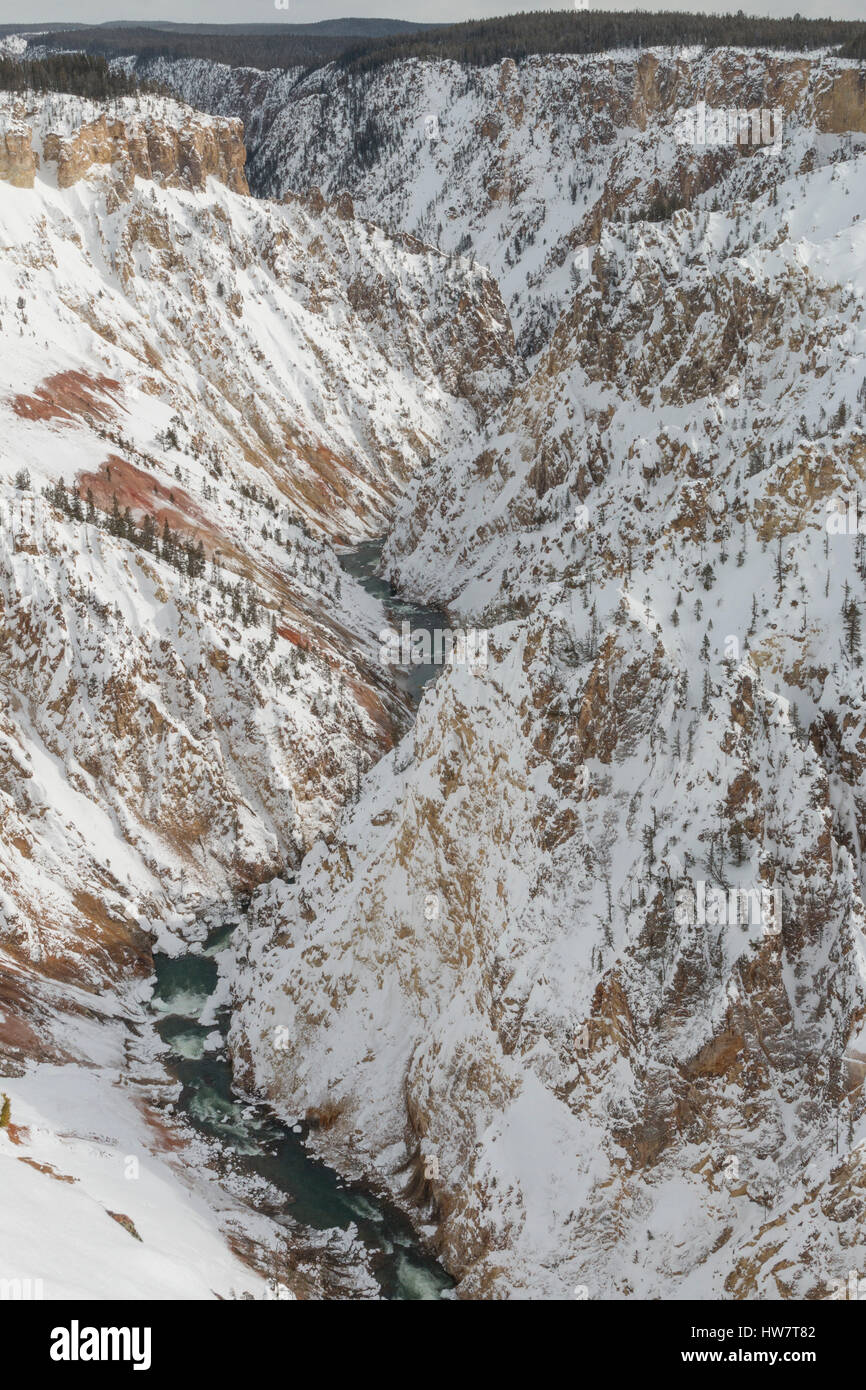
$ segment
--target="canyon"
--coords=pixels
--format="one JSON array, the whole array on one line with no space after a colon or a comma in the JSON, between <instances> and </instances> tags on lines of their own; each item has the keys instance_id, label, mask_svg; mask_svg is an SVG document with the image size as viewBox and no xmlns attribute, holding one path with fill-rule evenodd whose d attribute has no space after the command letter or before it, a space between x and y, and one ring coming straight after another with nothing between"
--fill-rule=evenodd
<instances>
[{"instance_id":1,"label":"canyon","mask_svg":"<svg viewBox=\"0 0 866 1390\"><path fill-rule=\"evenodd\" d=\"M351 79L335 65L305 75L156 60L137 68L174 91L97 106L61 95L0 101L0 454L5 492L1 547L0 1059L12 1115L0 1142L25 1217L3 1238L22 1272L28 1217L50 1198L135 1295L267 1296L275 1278L296 1297L383 1297L374 1255L351 1226L317 1236L275 1220L275 1194L221 1170L212 1141L184 1117L166 1041L153 1026L155 963L214 957L217 985L195 1016L205 1057L230 1067L237 1105L260 1106L317 1161L412 1223L420 1247L442 1273L421 1295L479 1299L827 1299L863 1261L866 1038L863 540L830 524L863 486L866 463L866 87L854 60L722 50L510 59L484 68L409 60ZM485 637L485 662L448 661L409 691L379 650L403 606ZM697 103L781 109L780 152L677 142L675 114ZM774 917L678 911L699 883L709 896L774 902ZM378 589L346 557L376 538L382 543ZM198 1231L177 1228L186 1183L197 1201ZM72 1289L83 1278L48 1236L44 1245ZM116 1177L125 1156L142 1152L143 1187Z\"/></svg>"},{"instance_id":2,"label":"canyon","mask_svg":"<svg viewBox=\"0 0 866 1390\"><path fill-rule=\"evenodd\" d=\"M103 1268L78 1269L79 1220L95 1241L108 1204L92 1194L108 1182L111 1202L146 1239L133 1194L147 1205L170 1171L190 1165L213 1208L213 1153L172 1119L178 1096L150 1017L154 948L171 957L194 947L261 882L290 871L333 822L364 774L411 721L409 695L377 659L387 610L342 568L335 548L380 533L398 492L444 442L472 433L522 369L494 281L482 271L354 217L349 203L308 196L264 205L245 195L240 127L156 99L126 100L107 122L83 100L52 95L27 103L7 97L0 118L33 154L32 182L14 175L3 188L1 448L5 482L0 550L3 809L0 850L2 1060L12 1122L3 1131L23 1214L86 1182L92 1210L77 1214L46 1270L46 1288L111 1288L119 1267L141 1297L161 1287L145 1253L136 1284L128 1234L116 1224ZM227 1223L242 1230L217 1257L213 1278L223 1293L261 1287L275 1228L265 1220L252 1239L233 1199L218 1196L207 1239L225 1248ZM174 1175L156 1225L173 1250L163 1280L189 1279L188 1220L175 1224L184 1185ZM136 1182L123 1181L125 1158L142 1154ZM110 1121L117 1126L116 1146L91 1141Z\"/></svg>"}]
</instances>

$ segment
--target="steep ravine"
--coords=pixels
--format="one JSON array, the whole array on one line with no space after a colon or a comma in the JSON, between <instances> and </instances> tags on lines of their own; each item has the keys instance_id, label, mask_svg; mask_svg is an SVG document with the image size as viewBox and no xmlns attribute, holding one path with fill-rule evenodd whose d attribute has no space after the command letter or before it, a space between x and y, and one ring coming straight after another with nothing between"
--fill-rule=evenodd
<instances>
[{"instance_id":1,"label":"steep ravine","mask_svg":"<svg viewBox=\"0 0 866 1390\"><path fill-rule=\"evenodd\" d=\"M866 1259L866 861L866 706L861 625L866 589L862 535L837 525L866 478L864 117L850 70L811 65L804 99L776 62L720 55L636 91L626 63L547 64L493 71L457 105L440 102L442 72L423 72L388 109L410 143L366 181L380 233L337 187L262 203L195 173L194 151L137 166L142 126L127 113L128 169L111 134L69 98L31 112L32 187L20 178L20 118L11 101L0 296L5 335L0 421L9 523L0 534L0 936L0 1062L11 1061L12 1127L0 1140L7 1258L27 1273L35 1231L51 1287L101 1296L266 1297L365 1299L448 1296L441 1258L463 1298L823 1298ZM738 92L786 111L781 152L681 148L667 120L677 103ZM379 649L387 610L397 627L482 626L486 659L446 667L397 670ZM438 253L437 188L446 192L454 258ZM561 116L544 139L540 113L558 85ZM443 116L432 142L419 123L430 106ZM388 526L387 550L375 543L335 552ZM401 192L407 169L422 202L408 207ZM111 1259L80 1262L105 1236ZM201 118L201 157L218 137ZM515 360L513 322L533 373Z\"/></svg>"},{"instance_id":2,"label":"steep ravine","mask_svg":"<svg viewBox=\"0 0 866 1390\"><path fill-rule=\"evenodd\" d=\"M182 1088L176 1108L217 1153L211 1161L235 1191L246 1191L247 1199L285 1232L285 1242L278 1242L273 1263L272 1285L304 1297L304 1277L294 1259L300 1235L342 1230L353 1237L348 1255L344 1245L321 1248L318 1285L332 1298L373 1298L369 1275L377 1282L380 1297L390 1300L435 1300L448 1297L453 1283L402 1212L367 1183L344 1181L333 1168L314 1157L307 1146L310 1124L286 1124L265 1104L250 1101L236 1091L226 1044L231 1012L219 965L231 957L231 939L236 923L230 915L217 921L208 917L205 941L177 956L155 953L156 986L153 1001L157 1032L169 1050L168 1069ZM382 602L397 624L408 621L414 631L448 626L445 612L405 602L376 572L383 542L379 539L346 549L341 556L342 567ZM407 687L413 706L436 668L418 665L394 677Z\"/></svg>"},{"instance_id":3,"label":"steep ravine","mask_svg":"<svg viewBox=\"0 0 866 1390\"><path fill-rule=\"evenodd\" d=\"M864 473L863 158L852 141L849 159L785 177L759 200L603 231L592 272L557 327L549 352L493 428L483 452L455 450L411 485L391 531L384 570L405 594L443 597L464 622L490 630L485 670L449 669L424 697L413 731L371 770L332 844L306 855L295 882L260 889L242 928L251 965L237 990L232 1040L248 1086L289 1116L327 1108L330 1123L316 1150L422 1200L438 1221L437 1242L464 1298L640 1298L827 1299L863 1261L864 1146L863 709L862 609L866 582L862 543L838 503L862 491ZM289 1044L277 1066L268 1042L279 1024Z\"/></svg>"},{"instance_id":4,"label":"steep ravine","mask_svg":"<svg viewBox=\"0 0 866 1390\"><path fill-rule=\"evenodd\" d=\"M197 950L177 957L155 954L156 988L153 1004L159 1035L170 1050L168 1068L182 1088L176 1108L217 1151L216 1166L235 1188L249 1186L248 1200L285 1232L285 1241L276 1246L271 1285L304 1298L303 1284L297 1281L295 1251L300 1234L349 1231L364 1257L355 1259L342 1247L322 1247L319 1273L331 1299L371 1297L368 1269L379 1287L381 1297L391 1300L434 1300L444 1297L452 1282L396 1207L364 1184L344 1182L337 1172L312 1156L306 1146L308 1126L284 1124L267 1105L251 1103L236 1093L225 1047L230 1011L219 990L218 956L229 950L233 922L216 926Z\"/></svg>"},{"instance_id":5,"label":"steep ravine","mask_svg":"<svg viewBox=\"0 0 866 1390\"><path fill-rule=\"evenodd\" d=\"M522 375L507 311L488 271L352 217L351 202L313 197L266 204L244 193L241 128L152 96L100 104L56 92L24 100L0 93L3 254L0 272L0 483L0 1090L10 1096L12 1122L0 1138L4 1208L0 1231L0 1276L43 1278L48 1297L262 1297L282 1217L291 1224L297 1265L276 1275L302 1298L397 1296L397 1253L387 1273L373 1218L368 1237L333 1203L319 1225L291 1222L292 1193L244 1165L203 1125L171 1122L185 1085L164 1069L171 1056L148 1018L156 950L195 973L208 931L204 915L297 866L311 847L330 842L336 817L411 719L411 704L379 657L383 605L341 569L334 549L383 531L411 474L477 431ZM195 1019L178 1006L166 1033L197 1052ZM214 1093L232 1109L230 1077L217 1075ZM432 1287L413 1261L407 1286ZM98 1240L104 1260L79 1259Z\"/></svg>"},{"instance_id":6,"label":"steep ravine","mask_svg":"<svg viewBox=\"0 0 866 1390\"><path fill-rule=\"evenodd\" d=\"M400 597L392 584L380 575L379 568L385 540L380 538L344 550L340 556L341 564L373 597L381 601L399 631L406 622L413 632L434 632L438 629L449 629L451 619L445 610L412 602ZM432 664L418 663L406 668L396 668L394 672L396 682L406 690L413 705L417 707L425 686L435 675L438 668Z\"/></svg>"}]
</instances>

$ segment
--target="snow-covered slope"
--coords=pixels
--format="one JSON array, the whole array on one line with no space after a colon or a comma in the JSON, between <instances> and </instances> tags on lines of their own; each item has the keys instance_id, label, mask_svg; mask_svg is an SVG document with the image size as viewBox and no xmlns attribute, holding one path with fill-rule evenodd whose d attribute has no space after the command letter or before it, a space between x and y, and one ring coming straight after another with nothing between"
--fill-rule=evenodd
<instances>
[{"instance_id":1,"label":"snow-covered slope","mask_svg":"<svg viewBox=\"0 0 866 1390\"><path fill-rule=\"evenodd\" d=\"M242 193L237 126L151 101L102 116L67 100L1 108L0 476L6 491L0 542L1 1041L14 1127L0 1137L22 1204L38 1204L37 1177L135 1292L174 1286L182 1259L173 1216L186 1195L161 1162L122 1207L113 1164L120 1153L190 1138L157 1102L163 1058L144 1022L155 941L174 953L242 889L254 896L231 947L236 1073L342 1169L384 1183L432 1232L463 1297L828 1297L863 1261L866 759L862 643L864 540L838 511L861 489L866 461L864 98L856 64L722 52L540 60L472 73L445 65L392 64L354 87L335 72L267 79L256 158L285 202L254 202ZM415 727L377 647L383 608L336 567L334 543L374 535L390 523L386 571L404 592L489 631L487 662L450 664L423 697ZM781 152L678 146L670 118L700 98L712 106L782 108ZM213 1292L261 1291L224 1248L237 1211L192 1148L189 1163L200 1227L193 1259L214 1262ZM121 1262L127 1222L155 1244L133 1271ZM103 1168L79 1147L116 1108ZM211 73L208 101L236 117L242 93ZM530 377L518 359L497 276L513 306ZM478 261L432 250L413 231L452 250L473 240ZM112 1107L115 1083L132 1075L135 1105ZM61 1105L62 1077L89 1074Z\"/></svg>"},{"instance_id":2,"label":"snow-covered slope","mask_svg":"<svg viewBox=\"0 0 866 1390\"><path fill-rule=\"evenodd\" d=\"M777 164L764 193L737 200L737 168L715 190L724 205L677 212L665 223L604 224L580 285L530 379L472 449L459 446L414 485L398 509L385 556L390 576L412 595L451 604L463 621L490 627L488 665L451 665L424 699L414 731L378 764L333 844L310 853L295 885L270 884L255 896L237 987L235 1046L250 1084L274 1097L288 1115L327 1111L322 1149L382 1177L430 1220L465 1297L829 1297L863 1261L864 1037L864 689L860 628L865 600L862 535L842 533L836 509L861 490L866 462L866 184L856 141L841 140L830 163ZM286 1028L292 1048L275 1055L273 1028Z\"/></svg>"},{"instance_id":3,"label":"snow-covered slope","mask_svg":"<svg viewBox=\"0 0 866 1390\"><path fill-rule=\"evenodd\" d=\"M386 226L408 232L449 251L469 252L494 272L513 317L522 352L531 360L542 349L572 292L575 257L597 240L604 223L656 215L654 210L687 205L732 173L742 195L768 187L780 165L788 173L804 160L824 162L851 132L866 132L866 104L858 64L824 56L693 49L529 58L482 68L418 60L390 63L359 77L332 65L308 74L221 69L205 62L153 60L137 65L141 74L164 83L200 107L244 119L250 155L248 174L254 191L272 195L319 186L330 196L347 187L361 212ZM677 113L702 100L712 109L780 109L785 138L769 160L757 149L745 160L732 148L686 146L677 140Z\"/></svg>"},{"instance_id":4,"label":"snow-covered slope","mask_svg":"<svg viewBox=\"0 0 866 1390\"><path fill-rule=\"evenodd\" d=\"M142 1101L134 1088L126 1089L100 1067L41 1066L22 1079L2 1081L10 1106L10 1125L0 1130L0 1169L3 1192L1 1278L7 1281L3 1298L192 1300L268 1296L268 1285L255 1269L231 1250L226 1234L229 1222L249 1224L249 1214L231 1206L214 1177L202 1180L202 1155L183 1143L179 1130ZM107 1028L89 1030L100 1060L104 1064Z\"/></svg>"},{"instance_id":5,"label":"snow-covered slope","mask_svg":"<svg viewBox=\"0 0 866 1390\"><path fill-rule=\"evenodd\" d=\"M410 475L460 438L469 438L520 375L507 316L492 278L480 268L355 219L346 198L329 207L320 196L266 205L243 195L240 127L149 98L101 111L67 96L24 101L0 98L0 149L6 152L0 223L0 1053L4 1076L56 1067L46 1084L9 1085L14 1122L36 1135L60 1120L65 1066L94 1068L72 1133L85 1142L100 1106L110 1115L125 1038L142 1068L153 941L197 931L192 918L296 864L408 722L406 699L376 659L385 610L341 570L332 544L378 533ZM146 1261L125 1285L142 1296L179 1278L183 1230L158 1264ZM3 1158L74 1166L59 1138L14 1152L0 1127ZM189 1287L195 1296L238 1287L238 1262L227 1253L210 1286L199 1273ZM91 1201L102 1179L84 1170L74 1222L103 1219ZM184 1193L169 1186L153 1229L168 1232ZM94 1061L92 1034L79 1020L99 1019L101 1059ZM189 1257L207 1264L215 1229ZM71 1186L43 1181L61 1204ZM153 1139L153 1120L144 1116L138 1140ZM115 1266L106 1252L103 1292Z\"/></svg>"}]
</instances>

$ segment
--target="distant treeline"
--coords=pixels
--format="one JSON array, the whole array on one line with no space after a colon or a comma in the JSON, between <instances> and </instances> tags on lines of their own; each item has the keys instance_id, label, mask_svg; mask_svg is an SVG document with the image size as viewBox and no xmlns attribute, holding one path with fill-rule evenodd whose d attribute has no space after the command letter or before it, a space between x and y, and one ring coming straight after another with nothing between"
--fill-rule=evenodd
<instances>
[{"instance_id":1,"label":"distant treeline","mask_svg":"<svg viewBox=\"0 0 866 1390\"><path fill-rule=\"evenodd\" d=\"M304 36L329 35L358 38L379 38L401 33L409 33L442 26L434 23L372 18L345 18L318 21L313 23L294 23L283 21L275 23L221 24L174 22L164 20L111 22L97 26L78 24L55 24L49 27L55 30L93 28L113 30L120 28L128 29L165 31L171 33L194 35L244 35L257 37L271 35L283 36L288 34ZM28 31L33 33L34 27L31 23Z\"/></svg>"},{"instance_id":2,"label":"distant treeline","mask_svg":"<svg viewBox=\"0 0 866 1390\"><path fill-rule=\"evenodd\" d=\"M734 15L559 10L522 14L382 37L363 38L314 32L267 35L251 32L196 33L129 28L89 28L38 36L32 44L79 49L104 56L132 55L142 58L201 58L236 66L263 68L314 68L333 61L349 71L366 72L402 58L449 59L465 65L488 66L508 57L518 61L534 54L582 54L633 47L693 45L806 50L847 45L852 57L862 57L866 38L865 22L824 19L747 17L741 11Z\"/></svg>"},{"instance_id":3,"label":"distant treeline","mask_svg":"<svg viewBox=\"0 0 866 1390\"><path fill-rule=\"evenodd\" d=\"M105 58L81 53L73 53L23 61L0 57L0 90L16 93L47 92L70 94L101 101L140 93L146 88L134 78L111 70Z\"/></svg>"},{"instance_id":4,"label":"distant treeline","mask_svg":"<svg viewBox=\"0 0 866 1390\"><path fill-rule=\"evenodd\" d=\"M160 58L174 59L189 58L202 59L235 67L247 66L262 69L316 68L335 60L348 48L359 44L357 36L337 36L329 34L297 34L273 35L252 33L196 34L135 28L104 29L97 27L36 36L30 40L31 47L73 49L108 57L133 56L145 61ZM374 46L383 40L360 40L362 45Z\"/></svg>"},{"instance_id":5,"label":"distant treeline","mask_svg":"<svg viewBox=\"0 0 866 1390\"><path fill-rule=\"evenodd\" d=\"M68 22L46 22L35 24L31 21L30 23L0 24L0 37L14 36L21 34L32 34L37 27L40 32L49 31L58 31L78 28L84 26Z\"/></svg>"},{"instance_id":6,"label":"distant treeline","mask_svg":"<svg viewBox=\"0 0 866 1390\"><path fill-rule=\"evenodd\" d=\"M865 22L824 19L747 17L741 11L734 15L708 15L683 12L647 13L643 12L551 11L468 22L416 36L403 36L348 47L338 60L343 67L362 72L407 57L449 59L470 66L488 66L509 58L519 61L535 54L583 54L627 48L680 46L731 47L804 50L839 46L866 35Z\"/></svg>"}]
</instances>

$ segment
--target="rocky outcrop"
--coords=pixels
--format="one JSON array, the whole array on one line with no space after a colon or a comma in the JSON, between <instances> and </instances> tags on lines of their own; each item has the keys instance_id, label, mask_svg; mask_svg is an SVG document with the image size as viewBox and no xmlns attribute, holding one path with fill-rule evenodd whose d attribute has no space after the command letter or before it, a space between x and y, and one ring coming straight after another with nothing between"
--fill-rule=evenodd
<instances>
[{"instance_id":1,"label":"rocky outcrop","mask_svg":"<svg viewBox=\"0 0 866 1390\"><path fill-rule=\"evenodd\" d=\"M32 131L20 120L13 119L4 130L0 131L0 180L20 188L32 188L38 164L37 157L32 147Z\"/></svg>"},{"instance_id":2,"label":"rocky outcrop","mask_svg":"<svg viewBox=\"0 0 866 1390\"><path fill-rule=\"evenodd\" d=\"M181 128L153 117L142 121L112 119L106 114L82 126L71 135L62 135L49 131L44 138L45 161L56 163L58 183L61 188L69 187L88 175L94 166L120 164L125 166L129 175L150 179L169 187L176 186L199 190L204 188L209 177L214 177L237 193L249 193L244 169L245 159L241 121L203 119L190 113Z\"/></svg>"},{"instance_id":3,"label":"rocky outcrop","mask_svg":"<svg viewBox=\"0 0 866 1390\"><path fill-rule=\"evenodd\" d=\"M248 193L242 123L237 119L209 117L174 103L147 98L122 100L110 110L71 98L57 98L51 103L37 96L27 105L8 96L0 100L0 180L31 188L40 162L56 167L58 187L68 188L100 168L116 166L126 188L136 176L167 186L202 190L211 176L237 193Z\"/></svg>"},{"instance_id":4,"label":"rocky outcrop","mask_svg":"<svg viewBox=\"0 0 866 1390\"><path fill-rule=\"evenodd\" d=\"M842 134L853 131L866 132L866 70L859 64L835 72L819 86L814 98L815 119L821 131L832 134Z\"/></svg>"}]
</instances>

